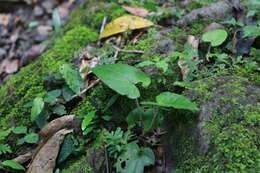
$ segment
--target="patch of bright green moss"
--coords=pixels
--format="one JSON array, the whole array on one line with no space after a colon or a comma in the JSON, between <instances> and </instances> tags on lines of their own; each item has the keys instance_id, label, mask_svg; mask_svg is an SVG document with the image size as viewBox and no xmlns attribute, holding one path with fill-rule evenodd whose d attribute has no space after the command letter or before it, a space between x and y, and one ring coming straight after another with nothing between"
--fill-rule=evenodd
<instances>
[{"instance_id":1,"label":"patch of bright green moss","mask_svg":"<svg viewBox=\"0 0 260 173\"><path fill-rule=\"evenodd\" d=\"M204 156L195 156L185 162L182 168L183 172L199 172L209 173L226 172L236 172L247 173L256 172L260 169L259 160L260 162L259 145L259 135L260 113L260 109L255 110L257 111L252 111L241 113L241 111L236 111L232 113L226 115L220 116L214 116L212 120L207 123L207 128L211 130L212 135L211 139L211 151Z\"/></svg>"},{"instance_id":2,"label":"patch of bright green moss","mask_svg":"<svg viewBox=\"0 0 260 173\"><path fill-rule=\"evenodd\" d=\"M90 0L80 6L79 9L75 10L76 11L72 13L72 16L73 20L72 20L66 24L65 29L65 30L73 28L75 26L81 25L82 26L88 26L88 27L98 31L100 28L102 24L104 17L107 17L107 22L108 22L127 13L125 11L119 4L112 2L113 3L108 3L94 0Z\"/></svg>"},{"instance_id":3,"label":"patch of bright green moss","mask_svg":"<svg viewBox=\"0 0 260 173\"><path fill-rule=\"evenodd\" d=\"M97 34L88 28L87 27L79 26L67 32L63 38L57 41L54 47L42 55L40 59L24 68L10 79L4 86L0 88L0 118L1 116L0 128L7 128L10 124L12 122L18 125L28 125L29 121L30 113L30 109L24 107L25 103L32 101L35 97L39 96L43 96L46 92L43 87L44 79L47 77L48 73L57 72L62 64L70 62L74 59L74 52L94 41L97 39Z\"/></svg>"},{"instance_id":4,"label":"patch of bright green moss","mask_svg":"<svg viewBox=\"0 0 260 173\"><path fill-rule=\"evenodd\" d=\"M75 160L67 162L67 164L65 164L70 166L66 167L68 168L62 169L62 173L72 173L76 172L87 173L93 173L92 169L89 165L88 167L87 160L90 158L86 158L88 157L84 155L79 158Z\"/></svg>"},{"instance_id":5,"label":"patch of bright green moss","mask_svg":"<svg viewBox=\"0 0 260 173\"><path fill-rule=\"evenodd\" d=\"M91 102L90 103L89 99L85 99L80 102L79 103L72 111L73 115L74 114L81 119L85 119L84 118L89 112L97 110L93 107L93 106Z\"/></svg>"}]
</instances>

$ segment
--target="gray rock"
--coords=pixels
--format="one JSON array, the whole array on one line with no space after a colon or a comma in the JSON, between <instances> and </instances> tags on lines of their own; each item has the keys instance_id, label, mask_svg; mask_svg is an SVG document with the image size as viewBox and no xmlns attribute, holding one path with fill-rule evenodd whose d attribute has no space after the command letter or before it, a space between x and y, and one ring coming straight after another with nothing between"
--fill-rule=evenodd
<instances>
[{"instance_id":1,"label":"gray rock","mask_svg":"<svg viewBox=\"0 0 260 173\"><path fill-rule=\"evenodd\" d=\"M45 13L44 12L43 8L39 6L35 6L33 10L34 15L37 17L41 16Z\"/></svg>"},{"instance_id":2,"label":"gray rock","mask_svg":"<svg viewBox=\"0 0 260 173\"><path fill-rule=\"evenodd\" d=\"M167 29L169 28L165 29L161 31L160 31L154 36L155 42L153 45L153 48L152 53L168 55L172 54L175 50L176 49L174 41L168 38L167 34L169 34L169 32L172 32L172 29Z\"/></svg>"},{"instance_id":3,"label":"gray rock","mask_svg":"<svg viewBox=\"0 0 260 173\"><path fill-rule=\"evenodd\" d=\"M2 48L0 48L0 60L4 58L6 55L6 50Z\"/></svg>"},{"instance_id":4,"label":"gray rock","mask_svg":"<svg viewBox=\"0 0 260 173\"><path fill-rule=\"evenodd\" d=\"M232 18L237 12L241 12L243 8L243 7L242 3L238 0L233 0L225 1L227 0L223 0L215 3L213 3L208 6L193 10L182 18L182 19L177 22L180 25L186 25L193 20L197 19L200 17L203 19L210 19L214 21L226 20Z\"/></svg>"},{"instance_id":5,"label":"gray rock","mask_svg":"<svg viewBox=\"0 0 260 173\"><path fill-rule=\"evenodd\" d=\"M208 32L214 30L220 29L224 29L226 28L222 25L218 23L214 22L210 24L204 31L204 32Z\"/></svg>"}]
</instances>

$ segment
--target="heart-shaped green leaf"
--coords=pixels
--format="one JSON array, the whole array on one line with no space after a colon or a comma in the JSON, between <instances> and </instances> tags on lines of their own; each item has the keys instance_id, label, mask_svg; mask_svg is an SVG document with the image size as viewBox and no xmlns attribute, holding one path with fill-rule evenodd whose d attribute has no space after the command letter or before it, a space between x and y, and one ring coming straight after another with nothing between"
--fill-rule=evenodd
<instances>
[{"instance_id":1,"label":"heart-shaped green leaf","mask_svg":"<svg viewBox=\"0 0 260 173\"><path fill-rule=\"evenodd\" d=\"M168 107L173 107L177 109L183 109L194 110L198 110L198 108L195 103L193 103L187 98L181 95L169 92L164 92L162 93L156 97L156 102L142 102L142 104L151 105L163 106Z\"/></svg>"},{"instance_id":2,"label":"heart-shaped green leaf","mask_svg":"<svg viewBox=\"0 0 260 173\"><path fill-rule=\"evenodd\" d=\"M117 64L111 64L100 66L95 67L93 70L94 74L98 76L102 81L112 89L119 93L119 94L124 95L132 99L138 98L140 95L138 88L134 85L140 82L143 84L143 87L148 87L151 81L149 77L143 72L140 70L126 64L117 63L119 64Z\"/></svg>"},{"instance_id":3,"label":"heart-shaped green leaf","mask_svg":"<svg viewBox=\"0 0 260 173\"><path fill-rule=\"evenodd\" d=\"M203 34L202 39L205 42L210 42L213 47L221 45L226 39L228 35L228 34L225 30L219 29L215 30L213 30L205 33Z\"/></svg>"}]
</instances>

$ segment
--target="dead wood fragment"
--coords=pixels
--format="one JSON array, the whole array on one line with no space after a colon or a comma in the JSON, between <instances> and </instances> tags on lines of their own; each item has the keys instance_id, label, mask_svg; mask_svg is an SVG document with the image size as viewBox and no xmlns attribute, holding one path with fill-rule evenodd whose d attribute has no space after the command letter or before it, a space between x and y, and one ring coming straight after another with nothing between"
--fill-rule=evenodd
<instances>
[{"instance_id":1,"label":"dead wood fragment","mask_svg":"<svg viewBox=\"0 0 260 173\"><path fill-rule=\"evenodd\" d=\"M33 152L29 151L31 152L28 152L24 154L20 155L17 157L11 160L16 162L22 164L23 164L31 159L31 158L33 154Z\"/></svg>"},{"instance_id":2,"label":"dead wood fragment","mask_svg":"<svg viewBox=\"0 0 260 173\"><path fill-rule=\"evenodd\" d=\"M54 134L42 147L35 156L31 164L26 173L53 173L54 167L55 169L56 161L60 148L60 144L61 145L63 141L65 136L70 133L74 131L72 130L62 129Z\"/></svg>"},{"instance_id":3,"label":"dead wood fragment","mask_svg":"<svg viewBox=\"0 0 260 173\"><path fill-rule=\"evenodd\" d=\"M202 17L202 19L211 19L215 21L222 20L226 20L230 18L235 17L236 13L235 12L239 13L239 12L243 11L243 6L240 0L223 0L215 3L213 3L208 6L197 9L194 10L189 13L176 23L180 25L185 25L189 24L192 20L199 19L197 18Z\"/></svg>"},{"instance_id":4,"label":"dead wood fragment","mask_svg":"<svg viewBox=\"0 0 260 173\"><path fill-rule=\"evenodd\" d=\"M136 16L143 17L145 17L149 15L149 11L144 8L140 7L134 7L126 6L122 6L126 11Z\"/></svg>"},{"instance_id":5,"label":"dead wood fragment","mask_svg":"<svg viewBox=\"0 0 260 173\"><path fill-rule=\"evenodd\" d=\"M181 69L182 75L182 79L185 80L188 76L190 72L190 69L188 65L186 64L187 60L183 58L180 58L178 61L178 65ZM198 39L195 37L191 35L189 35L187 41L187 43L191 45L194 50L198 50L199 43L199 39ZM192 61L198 61L198 57L192 57Z\"/></svg>"},{"instance_id":6,"label":"dead wood fragment","mask_svg":"<svg viewBox=\"0 0 260 173\"><path fill-rule=\"evenodd\" d=\"M55 133L61 129L63 129L64 128L70 124L71 124L75 117L75 115L65 115L67 116L63 116L59 118L55 119L47 124L47 125L44 126L39 133L42 137L50 137Z\"/></svg>"}]
</instances>

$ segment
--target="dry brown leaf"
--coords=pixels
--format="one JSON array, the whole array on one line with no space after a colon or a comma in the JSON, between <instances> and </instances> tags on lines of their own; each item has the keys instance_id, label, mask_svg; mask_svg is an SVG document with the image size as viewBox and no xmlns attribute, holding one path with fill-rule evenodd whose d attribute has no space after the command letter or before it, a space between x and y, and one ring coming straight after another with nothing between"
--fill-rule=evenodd
<instances>
[{"instance_id":1,"label":"dry brown leaf","mask_svg":"<svg viewBox=\"0 0 260 173\"><path fill-rule=\"evenodd\" d=\"M10 14L0 14L0 25L4 25L4 26L8 25L10 17Z\"/></svg>"},{"instance_id":2,"label":"dry brown leaf","mask_svg":"<svg viewBox=\"0 0 260 173\"><path fill-rule=\"evenodd\" d=\"M74 131L72 130L62 129L54 134L42 147L35 156L31 164L26 173L53 173L54 167L55 169L56 161L60 148L60 144L61 145L63 141L65 136L70 133Z\"/></svg>"},{"instance_id":3,"label":"dry brown leaf","mask_svg":"<svg viewBox=\"0 0 260 173\"><path fill-rule=\"evenodd\" d=\"M8 74L11 74L17 71L18 71L19 64L19 60L12 60L4 59L0 64L0 74L4 72Z\"/></svg>"},{"instance_id":4,"label":"dry brown leaf","mask_svg":"<svg viewBox=\"0 0 260 173\"><path fill-rule=\"evenodd\" d=\"M183 79L184 81L187 77L190 71L189 67L187 67L189 66L184 64L186 64L186 60L182 58L181 57L178 61L178 65L181 69ZM199 39L198 39L195 37L191 35L189 35L187 41L193 48L197 50L199 45ZM193 61L197 61L197 57L193 57L192 59Z\"/></svg>"},{"instance_id":5,"label":"dry brown leaf","mask_svg":"<svg viewBox=\"0 0 260 173\"><path fill-rule=\"evenodd\" d=\"M71 124L75 117L75 115L65 115L67 116L63 116L59 118L53 120L43 127L39 133L42 137L49 137L53 135L55 133L61 129L65 128L66 127L70 124Z\"/></svg>"},{"instance_id":6,"label":"dry brown leaf","mask_svg":"<svg viewBox=\"0 0 260 173\"><path fill-rule=\"evenodd\" d=\"M148 16L149 12L149 11L143 8L139 7L133 7L127 6L123 6L124 9L128 12L136 16L143 17L144 17Z\"/></svg>"}]
</instances>

